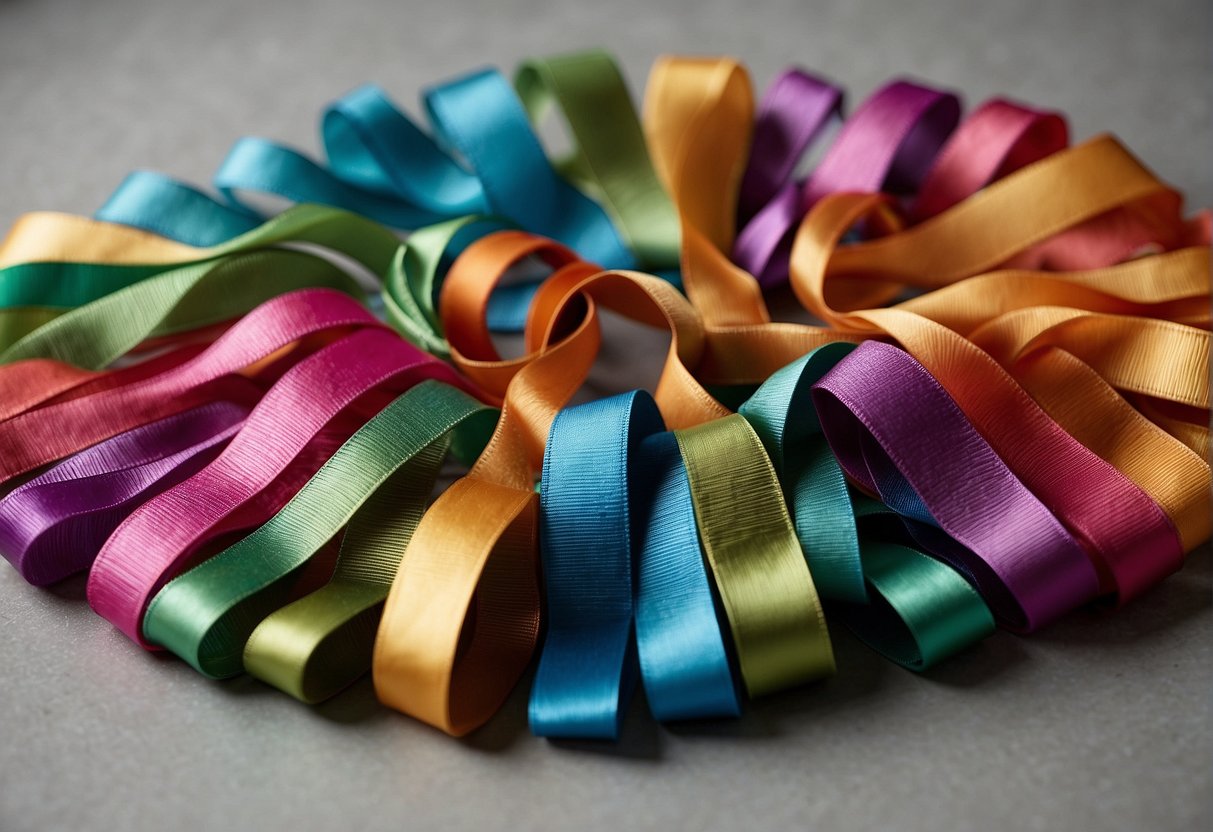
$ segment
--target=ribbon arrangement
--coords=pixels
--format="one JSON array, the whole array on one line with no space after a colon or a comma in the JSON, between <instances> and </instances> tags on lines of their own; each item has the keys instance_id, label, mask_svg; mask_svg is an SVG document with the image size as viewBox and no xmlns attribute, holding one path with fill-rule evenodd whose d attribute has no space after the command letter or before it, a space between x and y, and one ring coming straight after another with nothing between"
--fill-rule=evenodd
<instances>
[{"instance_id":1,"label":"ribbon arrangement","mask_svg":"<svg viewBox=\"0 0 1213 832\"><path fill-rule=\"evenodd\" d=\"M835 673L829 624L844 625L890 661L923 671L1002 628L1027 634L1089 602L1127 603L1181 567L1186 554L1209 539L1209 213L1185 217L1181 197L1108 135L1072 147L1062 115L997 98L964 115L958 95L904 79L887 84L847 115L839 87L796 68L781 74L756 106L747 72L733 59L661 58L652 70L639 119L623 77L610 56L597 51L524 62L511 85L495 70L477 71L424 92L425 128L370 86L351 92L322 113L323 163L266 139L241 139L214 175L215 196L155 173L132 173L92 219L36 212L20 219L0 247L0 551L28 582L43 586L87 570L88 604L144 649L170 651L211 679L248 673L307 703L323 701L369 671L383 703L457 736L489 720L538 654L528 718L538 736L615 738L637 683L658 720L738 716L746 700ZM602 347L601 309L670 333L657 387L570 406ZM785 286L819 325L773 321L765 294ZM558 115L574 147L568 158L549 158L536 130ZM522 355L502 359L493 332L520 332ZM797 174L832 122L841 123L807 177ZM448 457L467 473L439 489ZM290 206L265 217L267 196Z\"/></svg>"}]
</instances>

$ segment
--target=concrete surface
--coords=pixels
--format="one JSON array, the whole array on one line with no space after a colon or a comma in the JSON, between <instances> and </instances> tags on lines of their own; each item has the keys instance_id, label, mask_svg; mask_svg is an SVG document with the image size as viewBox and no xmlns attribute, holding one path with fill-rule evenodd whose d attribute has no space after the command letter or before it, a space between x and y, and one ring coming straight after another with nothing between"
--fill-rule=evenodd
<instances>
[{"instance_id":1,"label":"concrete surface","mask_svg":"<svg viewBox=\"0 0 1213 832\"><path fill-rule=\"evenodd\" d=\"M318 708L307 708L249 679L208 683L178 661L144 654L86 608L81 580L44 592L25 586L13 570L0 567L0 830L297 830L616 829L1174 830L1204 828L1210 816L1210 556L1207 548L1192 557L1189 568L1125 610L1078 613L1030 640L1002 634L929 674L917 677L884 662L836 628L840 675L828 682L757 702L738 722L657 727L636 703L619 746L548 743L528 736L523 688L484 730L458 742L378 706L367 681ZM0 227L35 207L90 213L132 167L150 167L203 183L235 138L249 132L315 148L316 115L323 102L366 80L378 81L411 107L422 85L483 63L511 68L520 57L600 44L616 51L638 90L653 57L663 51L738 54L761 85L790 61L818 69L849 86L854 102L891 75L906 73L963 89L972 103L997 92L1069 112L1076 138L1113 129L1160 174L1187 190L1196 206L1212 205L1208 4L1203 2L786 2L743 0L584 2L312 2L0 0ZM614 338L595 372L595 389L624 389L650 374L627 370L661 341Z\"/></svg>"}]
</instances>

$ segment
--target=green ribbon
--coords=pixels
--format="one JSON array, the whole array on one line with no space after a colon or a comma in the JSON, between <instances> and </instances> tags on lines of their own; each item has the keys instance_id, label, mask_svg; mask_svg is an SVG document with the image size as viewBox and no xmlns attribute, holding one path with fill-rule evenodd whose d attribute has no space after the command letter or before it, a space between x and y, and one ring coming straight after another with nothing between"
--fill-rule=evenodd
<instances>
[{"instance_id":1,"label":"green ribbon","mask_svg":"<svg viewBox=\"0 0 1213 832\"><path fill-rule=\"evenodd\" d=\"M169 293L177 291L184 295L223 261L270 250L285 245L321 248L353 261L381 280L392 263L401 241L387 228L348 212L318 205L302 205L291 208L252 231L219 246L200 250L197 260L175 263L117 265L100 263L62 262L30 262L14 264L0 271L0 348L6 348L69 311L127 289L133 290L121 303L109 308L107 315L119 308L132 309L143 304L140 294L148 278L183 269L186 274L166 281L177 289L161 286L149 290L149 315L155 316ZM225 308L238 315L268 297L267 292L248 286L247 303L227 303ZM321 285L349 285L349 281L332 276L336 267L312 266L306 274L323 275ZM31 344L5 360L52 356L40 355ZM308 283L291 284L285 273L278 273L270 279L290 288L303 288ZM261 280L253 262L245 261L248 282ZM220 270L221 280L240 282L231 272ZM182 331L168 322L160 334ZM115 329L127 325L118 317L110 325ZM204 294L200 300L213 301L216 296ZM52 340L61 341L67 336L60 334ZM196 320L186 316L183 325Z\"/></svg>"},{"instance_id":2,"label":"green ribbon","mask_svg":"<svg viewBox=\"0 0 1213 832\"><path fill-rule=\"evenodd\" d=\"M872 601L865 605L839 604L830 608L831 615L836 615L867 644L895 662L915 671L921 671L989 636L996 629L993 615L976 590L949 565L909 546L883 540L883 527L900 525L901 517L880 502L857 493L852 495L857 524L861 532L861 560Z\"/></svg>"},{"instance_id":3,"label":"green ribbon","mask_svg":"<svg viewBox=\"0 0 1213 832\"><path fill-rule=\"evenodd\" d=\"M35 358L55 359L88 369L102 369L149 338L168 335L234 319L267 300L295 289L328 287L363 299L362 289L346 272L321 257L284 249L268 249L195 263L151 276L77 308L60 313L0 353L0 364Z\"/></svg>"},{"instance_id":4,"label":"green ribbon","mask_svg":"<svg viewBox=\"0 0 1213 832\"><path fill-rule=\"evenodd\" d=\"M316 702L333 695L369 669L378 617L402 555L424 511L450 442L457 436L467 456L475 456L488 440L497 412L440 381L425 381L401 395L354 434L276 516L249 536L169 582L151 602L143 620L144 637L171 650L208 677L236 676L242 669L305 702ZM291 591L308 564L344 526L340 554L332 579L318 590L290 602Z\"/></svg>"},{"instance_id":5,"label":"green ribbon","mask_svg":"<svg viewBox=\"0 0 1213 832\"><path fill-rule=\"evenodd\" d=\"M467 242L489 232L514 227L507 219L470 215L416 230L395 254L385 280L384 304L387 320L410 342L438 357L450 359L450 348L444 336L436 307L436 300L446 265Z\"/></svg>"},{"instance_id":6,"label":"green ribbon","mask_svg":"<svg viewBox=\"0 0 1213 832\"><path fill-rule=\"evenodd\" d=\"M533 122L537 123L553 108L562 112L573 139L572 154L554 163L563 175L602 204L641 263L651 269L674 269L680 264L680 227L676 210L657 178L631 98L620 70L609 54L596 49L583 52L523 62L515 76L515 87Z\"/></svg>"}]
</instances>

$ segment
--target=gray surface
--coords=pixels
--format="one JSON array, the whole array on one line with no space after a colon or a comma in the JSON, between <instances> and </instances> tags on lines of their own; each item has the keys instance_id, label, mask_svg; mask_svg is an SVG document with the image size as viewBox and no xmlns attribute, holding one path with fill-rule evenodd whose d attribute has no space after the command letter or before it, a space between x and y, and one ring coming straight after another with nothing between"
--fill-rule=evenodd
<instances>
[{"instance_id":1,"label":"gray surface","mask_svg":"<svg viewBox=\"0 0 1213 832\"><path fill-rule=\"evenodd\" d=\"M8 568L0 569L0 830L51 829L808 828L1165 830L1189 828L1209 818L1210 566L1207 548L1179 575L1124 611L1079 613L1029 641L1001 634L923 678L899 671L837 631L838 678L760 702L736 723L659 728L635 707L620 746L557 746L528 736L520 692L485 730L459 742L377 706L366 682L313 710L253 682L208 683L178 662L144 655L86 609L79 581L49 592L30 589ZM650 0L609 4L334 2L0 2L0 227L34 207L89 213L130 168L152 167L201 183L237 136L254 132L312 148L319 105L364 80L378 80L410 107L421 85L484 62L510 67L522 56L602 43L616 50L637 85L659 51L729 52L746 59L760 85L791 60L830 72L858 98L891 74L909 73L962 88L973 102L997 91L1069 112L1077 137L1112 128L1143 158L1202 205L1213 203L1209 165L1208 3L846 2L820 6L763 0L686 0L669 8ZM599 389L621 389L637 378L623 369L653 341L613 340L595 376Z\"/></svg>"}]
</instances>

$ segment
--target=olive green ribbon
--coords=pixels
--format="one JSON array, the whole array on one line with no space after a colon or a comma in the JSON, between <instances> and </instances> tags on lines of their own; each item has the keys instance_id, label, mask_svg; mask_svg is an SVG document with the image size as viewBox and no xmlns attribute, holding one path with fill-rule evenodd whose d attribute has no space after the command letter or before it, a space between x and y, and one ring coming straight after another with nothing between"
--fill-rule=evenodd
<instances>
[{"instance_id":1,"label":"olive green ribbon","mask_svg":"<svg viewBox=\"0 0 1213 832\"><path fill-rule=\"evenodd\" d=\"M603 50L590 50L577 53L527 61L520 66L514 80L516 89L533 122L538 124L549 110L558 110L564 117L574 144L570 155L553 163L564 176L601 203L643 266L657 270L678 268L680 253L680 227L676 210L658 179L624 79L615 61Z\"/></svg>"},{"instance_id":2,"label":"olive green ribbon","mask_svg":"<svg viewBox=\"0 0 1213 832\"><path fill-rule=\"evenodd\" d=\"M674 433L684 461L702 547L712 571L730 627L743 682L750 696L757 696L834 673L833 653L824 615L807 563L788 513L774 469L755 431L743 417L735 414Z\"/></svg>"}]
</instances>

